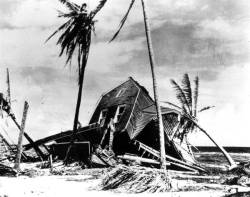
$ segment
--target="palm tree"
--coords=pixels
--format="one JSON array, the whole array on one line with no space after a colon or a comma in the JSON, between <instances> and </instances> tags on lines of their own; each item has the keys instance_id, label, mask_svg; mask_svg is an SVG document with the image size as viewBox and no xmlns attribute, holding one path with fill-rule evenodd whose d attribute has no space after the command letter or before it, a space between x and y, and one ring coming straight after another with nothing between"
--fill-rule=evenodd
<instances>
[{"instance_id":1,"label":"palm tree","mask_svg":"<svg viewBox=\"0 0 250 197\"><path fill-rule=\"evenodd\" d=\"M197 109L199 90L199 80L198 76L195 77L194 84L194 90L192 91L191 83L189 77L187 73L184 73L182 81L180 86L176 81L172 79L170 80L176 92L176 96L181 106L181 107L175 104L169 102L165 102L181 111L181 115L182 114L186 116L181 116L180 119L179 124L175 132L175 133L172 134L171 138L173 138L176 133L177 133L178 129L182 128L182 132L181 133L179 132L180 136L179 137L182 141L184 137L187 133L192 132L194 129L194 124L189 121L184 117L188 117L191 119L197 120L197 114L204 111L205 111L216 106L206 106L199 110Z\"/></svg>"},{"instance_id":2,"label":"palm tree","mask_svg":"<svg viewBox=\"0 0 250 197\"><path fill-rule=\"evenodd\" d=\"M171 136L172 140L175 135L179 135L177 137L182 141L187 134L191 132L196 128L200 130L209 137L209 138L222 152L228 161L231 166L231 168L233 168L237 166L233 159L231 157L220 144L219 144L213 139L209 133L198 124L197 113L202 112L211 108L215 106L208 106L204 107L199 110L197 110L198 99L199 91L199 80L198 76L195 77L194 84L194 88L193 92L192 89L188 74L186 72L183 77L183 79L181 85L178 84L175 80L171 79L171 83L176 91L176 95L177 99L181 105L181 107L175 104L169 102L165 102L175 107L179 110L181 111L181 115L179 123L176 130L175 131Z\"/></svg>"},{"instance_id":3,"label":"palm tree","mask_svg":"<svg viewBox=\"0 0 250 197\"><path fill-rule=\"evenodd\" d=\"M158 125L159 129L160 147L160 159L161 169L165 170L166 169L165 150L165 146L164 131L160 107L159 100L157 81L155 74L155 61L153 49L149 23L148 20L147 12L147 8L145 3L144 0L141 0L142 7L144 20L145 30L147 43L149 56L151 70L153 85L153 89L155 102L157 113ZM116 32L111 40L112 41L116 38L124 24L135 1L136 0L132 0L126 13L121 22L117 32Z\"/></svg>"},{"instance_id":4,"label":"palm tree","mask_svg":"<svg viewBox=\"0 0 250 197\"><path fill-rule=\"evenodd\" d=\"M60 58L64 53L67 57L66 64L70 64L74 54L78 55L77 56L78 70L78 94L74 119L72 137L71 135L70 145L66 153L65 162L67 162L70 150L74 142L77 131L78 120L81 102L83 85L85 70L87 63L91 41L92 32L94 31L94 22L95 24L94 18L97 13L102 9L107 0L101 0L96 8L92 11L88 13L86 9L86 4L79 5L68 1L69 0L58 0L68 8L69 12L65 13L59 11L59 16L57 17L62 17L68 20L56 30L47 40L47 41L51 38L57 33L62 32L57 42L57 45L60 45L61 49L59 56Z\"/></svg>"}]
</instances>

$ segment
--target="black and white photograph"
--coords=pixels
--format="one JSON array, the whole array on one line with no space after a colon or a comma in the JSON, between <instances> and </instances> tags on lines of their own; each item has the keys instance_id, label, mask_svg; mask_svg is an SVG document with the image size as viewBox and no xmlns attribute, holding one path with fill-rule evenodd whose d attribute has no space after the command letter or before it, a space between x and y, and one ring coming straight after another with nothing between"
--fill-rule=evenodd
<instances>
[{"instance_id":1,"label":"black and white photograph","mask_svg":"<svg viewBox=\"0 0 250 197\"><path fill-rule=\"evenodd\" d=\"M0 197L43 197L122 196L217 197L250 197L250 88L250 0L244 0L4 0L0 0Z\"/></svg>"}]
</instances>

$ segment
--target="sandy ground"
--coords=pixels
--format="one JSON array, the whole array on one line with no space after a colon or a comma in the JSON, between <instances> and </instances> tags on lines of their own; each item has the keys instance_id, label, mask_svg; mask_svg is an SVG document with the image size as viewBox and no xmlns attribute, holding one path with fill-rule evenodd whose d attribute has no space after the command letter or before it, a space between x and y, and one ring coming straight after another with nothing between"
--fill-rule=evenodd
<instances>
[{"instance_id":1,"label":"sandy ground","mask_svg":"<svg viewBox=\"0 0 250 197\"><path fill-rule=\"evenodd\" d=\"M128 196L165 196L163 197L169 196L178 197L176 196L185 197L200 196L204 197L213 196L222 196L226 193L225 190L216 190L193 192L191 191L187 192L178 192L150 194L149 193L135 194L130 194L120 193L109 191L98 191L98 184L100 183L100 179L93 180L89 175L60 176L52 175L54 176L44 176L31 178L23 176L17 177L0 177L0 196L3 197L23 197L21 196L30 197L38 196L45 197L57 197L72 196L76 197L89 196L98 196L102 197L109 196L121 196L119 197ZM249 188L240 187L240 191L249 191ZM231 192L236 192L232 190Z\"/></svg>"},{"instance_id":2,"label":"sandy ground","mask_svg":"<svg viewBox=\"0 0 250 197\"><path fill-rule=\"evenodd\" d=\"M166 193L150 194L145 193L141 194L130 194L118 193L110 191L98 191L98 184L100 183L100 179L92 180L90 175L58 176L52 175L54 176L44 176L31 178L22 176L16 178L14 177L0 177L0 196L3 197L21 197L23 196L28 197L39 196L43 197L47 196L51 197L60 196L72 196L76 197L89 196L121 196L119 197L126 196L166 196ZM176 192L168 193L167 197L168 196L203 196L201 197L210 196L222 196L224 192L222 191L202 191L200 192Z\"/></svg>"},{"instance_id":3,"label":"sandy ground","mask_svg":"<svg viewBox=\"0 0 250 197\"><path fill-rule=\"evenodd\" d=\"M105 175L105 171L101 171L100 175L96 176L97 169L91 169L78 171L80 175L52 175L49 173L49 169L42 170L43 174L42 176L37 176L31 177L27 176L9 177L0 177L0 197L20 197L24 196L27 197L31 196L52 197L57 197L72 196L77 197L90 196L92 197L97 196L101 197L110 196L121 196L119 197L128 196L150 196L155 196L186 197L191 196L189 197L197 196L201 197L216 196L223 196L230 193L235 193L237 187L239 192L244 191L250 191L250 187L234 186L228 186L217 184L203 184L195 183L191 180L173 180L174 185L182 188L189 185L205 188L206 192L204 189L195 192L191 191L180 192L152 193L131 194L125 193L119 193L112 191L100 191L99 185L101 182L101 177Z\"/></svg>"}]
</instances>

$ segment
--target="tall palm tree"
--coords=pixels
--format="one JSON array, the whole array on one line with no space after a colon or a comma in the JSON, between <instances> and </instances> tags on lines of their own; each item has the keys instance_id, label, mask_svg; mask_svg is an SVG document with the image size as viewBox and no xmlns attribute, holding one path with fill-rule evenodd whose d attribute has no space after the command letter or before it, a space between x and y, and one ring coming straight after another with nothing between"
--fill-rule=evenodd
<instances>
[{"instance_id":1,"label":"tall palm tree","mask_svg":"<svg viewBox=\"0 0 250 197\"><path fill-rule=\"evenodd\" d=\"M197 128L207 135L210 140L220 149L228 161L231 166L231 168L233 168L237 166L233 159L232 158L223 147L214 140L209 133L198 124L198 120L197 115L200 112L202 112L211 108L215 106L208 106L204 107L199 110L197 110L198 99L199 91L199 80L198 76L195 77L194 84L194 88L193 92L192 89L188 74L186 72L183 77L183 79L181 85L178 84L175 80L171 79L171 83L176 91L176 95L177 99L181 105L181 107L175 104L169 102L165 102L177 108L181 111L181 115L179 123L176 130L175 131L171 136L173 139L174 135L180 134L178 136L181 140L182 141L184 137L185 136L196 128Z\"/></svg>"},{"instance_id":2,"label":"tall palm tree","mask_svg":"<svg viewBox=\"0 0 250 197\"><path fill-rule=\"evenodd\" d=\"M101 0L96 8L92 11L88 13L86 9L86 4L79 5L71 2L67 0L58 0L68 8L68 12L66 13L59 11L59 17L65 18L68 20L64 24L59 27L47 40L51 39L54 35L60 32L61 34L57 42L57 45L60 45L61 49L59 56L60 58L64 53L67 57L66 64L70 64L74 54L78 55L77 56L78 70L78 94L75 112L73 127L73 131L70 142L70 145L66 153L65 162L67 162L70 150L74 142L77 131L77 127L79 120L78 120L81 102L83 85L85 70L87 63L91 41L92 32L94 31L94 22L95 24L94 18L97 13L102 9L107 0Z\"/></svg>"},{"instance_id":3,"label":"tall palm tree","mask_svg":"<svg viewBox=\"0 0 250 197\"><path fill-rule=\"evenodd\" d=\"M149 56L151 70L153 85L153 89L155 102L157 113L158 125L159 129L160 147L160 159L161 169L165 170L166 169L165 150L165 146L164 131L162 119L160 106L159 101L158 88L157 83L157 79L155 75L155 65L156 67L152 43L150 28L148 20L147 12L147 8L145 3L144 0L141 0L142 7L144 20L145 29L147 44ZM127 11L121 22L117 32L116 32L111 40L112 41L116 38L124 24L135 1L136 0L131 0L131 2Z\"/></svg>"}]
</instances>

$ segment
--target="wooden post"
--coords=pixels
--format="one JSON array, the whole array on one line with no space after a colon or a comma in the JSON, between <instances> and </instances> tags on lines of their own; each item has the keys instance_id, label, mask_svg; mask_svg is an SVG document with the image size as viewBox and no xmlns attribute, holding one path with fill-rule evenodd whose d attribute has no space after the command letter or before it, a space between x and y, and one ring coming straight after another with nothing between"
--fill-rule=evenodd
<instances>
[{"instance_id":1,"label":"wooden post","mask_svg":"<svg viewBox=\"0 0 250 197\"><path fill-rule=\"evenodd\" d=\"M110 129L110 133L109 146L109 151L112 151L113 149L113 142L115 129L114 125L114 121L112 117L109 124Z\"/></svg>"},{"instance_id":2,"label":"wooden post","mask_svg":"<svg viewBox=\"0 0 250 197\"><path fill-rule=\"evenodd\" d=\"M40 149L34 142L30 136L25 132L23 134L24 136L34 149L38 156L39 156L43 161L46 157ZM15 117L14 114L9 114L11 118L19 130L20 131L21 131L21 127L18 122L17 122Z\"/></svg>"},{"instance_id":3,"label":"wooden post","mask_svg":"<svg viewBox=\"0 0 250 197\"><path fill-rule=\"evenodd\" d=\"M18 171L20 171L20 165L22 150L22 142L25 126L27 115L28 110L29 106L27 101L25 101L24 106L23 115L22 120L21 127L18 140L18 144L16 158L14 168Z\"/></svg>"},{"instance_id":4,"label":"wooden post","mask_svg":"<svg viewBox=\"0 0 250 197\"><path fill-rule=\"evenodd\" d=\"M52 155L50 153L49 157L50 171L51 172L53 172L53 162Z\"/></svg>"},{"instance_id":5,"label":"wooden post","mask_svg":"<svg viewBox=\"0 0 250 197\"><path fill-rule=\"evenodd\" d=\"M101 141L99 145L101 147L103 144L105 137L107 133L107 130L109 129L106 128L103 134Z\"/></svg>"}]
</instances>

